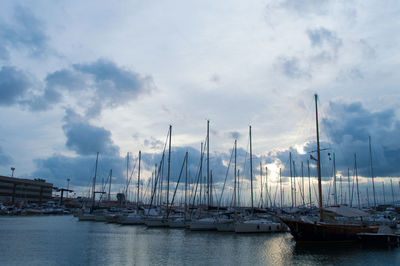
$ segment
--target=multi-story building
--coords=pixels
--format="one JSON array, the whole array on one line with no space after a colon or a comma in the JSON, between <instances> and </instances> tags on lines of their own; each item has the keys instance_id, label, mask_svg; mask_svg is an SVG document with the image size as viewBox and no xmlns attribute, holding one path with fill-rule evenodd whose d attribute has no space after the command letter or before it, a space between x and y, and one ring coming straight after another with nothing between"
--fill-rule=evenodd
<instances>
[{"instance_id":1,"label":"multi-story building","mask_svg":"<svg viewBox=\"0 0 400 266\"><path fill-rule=\"evenodd\" d=\"M29 202L39 202L37 203L45 202L51 200L52 196L53 184L49 183L42 179L33 179L35 180L17 178L4 176L0 176L0 200L8 202L18 202L22 201Z\"/></svg>"}]
</instances>

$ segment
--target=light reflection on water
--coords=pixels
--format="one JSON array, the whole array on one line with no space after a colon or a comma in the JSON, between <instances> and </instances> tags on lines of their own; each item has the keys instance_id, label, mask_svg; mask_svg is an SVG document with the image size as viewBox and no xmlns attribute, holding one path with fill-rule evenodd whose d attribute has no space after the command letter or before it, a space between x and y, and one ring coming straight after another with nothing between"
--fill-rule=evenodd
<instances>
[{"instance_id":1,"label":"light reflection on water","mask_svg":"<svg viewBox=\"0 0 400 266\"><path fill-rule=\"evenodd\" d=\"M118 225L92 222L79 222L71 216L49 216L47 217L0 217L0 251L1 265L294 265L400 265L400 249L367 249L352 245L348 246L316 245L296 245L289 233L274 234L240 235L232 233L204 232L192 232L180 229L148 229L144 226L122 226Z\"/></svg>"}]
</instances>

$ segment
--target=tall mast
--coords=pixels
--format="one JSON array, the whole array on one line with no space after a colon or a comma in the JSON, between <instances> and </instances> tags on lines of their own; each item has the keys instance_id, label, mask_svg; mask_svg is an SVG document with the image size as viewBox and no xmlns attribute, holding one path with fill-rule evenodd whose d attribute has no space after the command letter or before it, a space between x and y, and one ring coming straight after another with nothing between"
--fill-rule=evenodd
<instances>
[{"instance_id":1,"label":"tall mast","mask_svg":"<svg viewBox=\"0 0 400 266\"><path fill-rule=\"evenodd\" d=\"M125 205L127 204L128 196L129 180L129 152L127 152L126 171L126 182L127 186L126 184L125 199Z\"/></svg>"},{"instance_id":2,"label":"tall mast","mask_svg":"<svg viewBox=\"0 0 400 266\"><path fill-rule=\"evenodd\" d=\"M95 204L95 196L96 180L97 174L98 160L99 152L97 152L96 159L95 174L93 179L92 196L92 207L91 212L93 211Z\"/></svg>"},{"instance_id":3,"label":"tall mast","mask_svg":"<svg viewBox=\"0 0 400 266\"><path fill-rule=\"evenodd\" d=\"M252 210L254 209L253 198L253 177L252 160L252 141L251 130L251 126L249 126L249 132L250 148L250 173L251 189L251 206Z\"/></svg>"},{"instance_id":4,"label":"tall mast","mask_svg":"<svg viewBox=\"0 0 400 266\"><path fill-rule=\"evenodd\" d=\"M355 170L356 179L357 193L358 205L359 209L361 208L360 201L359 185L358 180L358 176L357 163L357 159L356 154L354 154Z\"/></svg>"},{"instance_id":5,"label":"tall mast","mask_svg":"<svg viewBox=\"0 0 400 266\"><path fill-rule=\"evenodd\" d=\"M268 183L268 168L266 165L265 169L266 175L266 193L267 207L272 207L272 204L269 190Z\"/></svg>"},{"instance_id":6,"label":"tall mast","mask_svg":"<svg viewBox=\"0 0 400 266\"><path fill-rule=\"evenodd\" d=\"M290 151L289 155L290 177L291 194L291 206L293 209L294 205L293 189L292 169L292 158L291 153Z\"/></svg>"},{"instance_id":7,"label":"tall mast","mask_svg":"<svg viewBox=\"0 0 400 266\"><path fill-rule=\"evenodd\" d=\"M171 143L172 129L172 125L170 125L169 128L169 148L168 165L167 182L167 209L168 211L169 201L169 191L170 175L170 168L171 152Z\"/></svg>"},{"instance_id":8,"label":"tall mast","mask_svg":"<svg viewBox=\"0 0 400 266\"><path fill-rule=\"evenodd\" d=\"M391 187L392 201L393 206L394 204L395 199L394 201L394 195L393 186L392 179L390 179Z\"/></svg>"},{"instance_id":9,"label":"tall mast","mask_svg":"<svg viewBox=\"0 0 400 266\"><path fill-rule=\"evenodd\" d=\"M210 206L210 177L209 160L209 145L210 147L209 138L209 120L207 120L207 203L208 209Z\"/></svg>"},{"instance_id":10,"label":"tall mast","mask_svg":"<svg viewBox=\"0 0 400 266\"><path fill-rule=\"evenodd\" d=\"M384 180L382 183L383 196L384 206L386 204L385 193Z\"/></svg>"},{"instance_id":11,"label":"tall mast","mask_svg":"<svg viewBox=\"0 0 400 266\"><path fill-rule=\"evenodd\" d=\"M375 191L374 180L374 175L373 168L372 155L371 142L371 138L369 135L369 145L370 161L371 174L373 189L374 206L375 207L377 206L376 203Z\"/></svg>"},{"instance_id":12,"label":"tall mast","mask_svg":"<svg viewBox=\"0 0 400 266\"><path fill-rule=\"evenodd\" d=\"M260 160L260 207L263 208L263 184L262 180L263 176L262 166L262 162ZM267 200L267 204L268 206L268 202Z\"/></svg>"},{"instance_id":13,"label":"tall mast","mask_svg":"<svg viewBox=\"0 0 400 266\"><path fill-rule=\"evenodd\" d=\"M185 206L185 219L186 221L187 207L187 193L188 177L188 152L186 152L186 157L185 161L186 159L185 174L185 195L184 193L185 200L185 204L184 202Z\"/></svg>"},{"instance_id":14,"label":"tall mast","mask_svg":"<svg viewBox=\"0 0 400 266\"><path fill-rule=\"evenodd\" d=\"M108 201L110 201L111 186L112 178L112 169L110 169L110 175L109 186Z\"/></svg>"},{"instance_id":15,"label":"tall mast","mask_svg":"<svg viewBox=\"0 0 400 266\"><path fill-rule=\"evenodd\" d=\"M237 192L238 196L237 200L238 202L238 206L239 206L241 201L240 200L240 169L238 169L237 172L237 182L238 180L237 185ZM399 181L399 185L400 187L400 183Z\"/></svg>"},{"instance_id":16,"label":"tall mast","mask_svg":"<svg viewBox=\"0 0 400 266\"><path fill-rule=\"evenodd\" d=\"M279 174L280 180L279 178L280 186L280 207L283 208L283 200L282 185L282 179L281 172L281 168L279 168Z\"/></svg>"},{"instance_id":17,"label":"tall mast","mask_svg":"<svg viewBox=\"0 0 400 266\"><path fill-rule=\"evenodd\" d=\"M295 161L292 161L293 165L293 181L294 193L293 191L294 195L294 207L298 206L297 205L297 198L296 183L296 174Z\"/></svg>"},{"instance_id":18,"label":"tall mast","mask_svg":"<svg viewBox=\"0 0 400 266\"><path fill-rule=\"evenodd\" d=\"M335 157L335 153L333 153L333 170L334 174L333 172L334 178L334 205L338 205L337 196L337 192L336 177L336 166Z\"/></svg>"},{"instance_id":19,"label":"tall mast","mask_svg":"<svg viewBox=\"0 0 400 266\"><path fill-rule=\"evenodd\" d=\"M212 188L213 180L212 170L210 170L210 179L209 190L209 194L210 204L212 207L213 203L213 197L212 193L213 187Z\"/></svg>"},{"instance_id":20,"label":"tall mast","mask_svg":"<svg viewBox=\"0 0 400 266\"><path fill-rule=\"evenodd\" d=\"M236 209L237 205L237 141L235 138L234 147L234 206Z\"/></svg>"},{"instance_id":21,"label":"tall mast","mask_svg":"<svg viewBox=\"0 0 400 266\"><path fill-rule=\"evenodd\" d=\"M303 206L305 206L305 194L304 179L304 173L303 164L303 160L301 163L301 169L302 185L302 198Z\"/></svg>"},{"instance_id":22,"label":"tall mast","mask_svg":"<svg viewBox=\"0 0 400 266\"><path fill-rule=\"evenodd\" d=\"M349 203L349 207L353 207L351 206L352 204L351 200L352 196L352 194L350 197L351 192L350 187L350 172L348 167L348 191Z\"/></svg>"},{"instance_id":23,"label":"tall mast","mask_svg":"<svg viewBox=\"0 0 400 266\"><path fill-rule=\"evenodd\" d=\"M343 177L344 176L340 175L340 204L343 204L343 188L342 183Z\"/></svg>"},{"instance_id":24,"label":"tall mast","mask_svg":"<svg viewBox=\"0 0 400 266\"><path fill-rule=\"evenodd\" d=\"M319 207L320 221L323 221L323 217L322 200L322 190L321 173L320 156L320 152L319 133L318 114L318 110L317 99L318 97L316 93L315 95L315 100L316 120L316 127L317 147L317 161L318 179L318 183L319 203Z\"/></svg>"},{"instance_id":25,"label":"tall mast","mask_svg":"<svg viewBox=\"0 0 400 266\"><path fill-rule=\"evenodd\" d=\"M311 192L311 180L310 169L309 160L307 160L308 175L309 183L309 201L310 209L312 205Z\"/></svg>"},{"instance_id":26,"label":"tall mast","mask_svg":"<svg viewBox=\"0 0 400 266\"><path fill-rule=\"evenodd\" d=\"M137 210L139 210L139 206L140 194L140 178L141 162L141 151L139 151L139 156L138 160L139 158L138 171L138 176L137 193L137 201L136 199L137 205Z\"/></svg>"}]
</instances>

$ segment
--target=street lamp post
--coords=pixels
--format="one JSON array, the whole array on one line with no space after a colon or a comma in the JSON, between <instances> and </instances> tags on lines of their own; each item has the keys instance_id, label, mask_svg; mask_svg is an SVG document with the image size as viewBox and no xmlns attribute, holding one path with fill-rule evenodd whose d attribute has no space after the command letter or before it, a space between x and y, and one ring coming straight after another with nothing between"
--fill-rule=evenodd
<instances>
[{"instance_id":1,"label":"street lamp post","mask_svg":"<svg viewBox=\"0 0 400 266\"><path fill-rule=\"evenodd\" d=\"M69 186L70 178L67 178L67 199L68 197L69 190L68 192L69 189Z\"/></svg>"}]
</instances>

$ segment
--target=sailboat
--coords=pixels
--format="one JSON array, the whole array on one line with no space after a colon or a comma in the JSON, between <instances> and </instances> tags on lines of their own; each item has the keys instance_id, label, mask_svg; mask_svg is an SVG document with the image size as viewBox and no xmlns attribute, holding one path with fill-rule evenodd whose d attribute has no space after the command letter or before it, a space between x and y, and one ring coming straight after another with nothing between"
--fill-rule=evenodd
<instances>
[{"instance_id":1,"label":"sailboat","mask_svg":"<svg viewBox=\"0 0 400 266\"><path fill-rule=\"evenodd\" d=\"M98 162L99 152L97 152L96 158L96 162L95 173L93 178L92 191L92 200L91 198L92 204L89 213L84 211L79 214L78 216L78 220L81 221L95 221L96 213L93 213L95 208L95 200L96 190L95 192L96 186L96 182L97 172Z\"/></svg>"},{"instance_id":2,"label":"sailboat","mask_svg":"<svg viewBox=\"0 0 400 266\"><path fill-rule=\"evenodd\" d=\"M318 178L319 214L319 220L315 220L308 216L299 217L287 216L278 216L289 228L291 233L297 242L321 241L324 242L330 241L335 242L354 242L359 239L358 234L363 233L377 233L380 226L368 226L360 222L354 223L350 223L347 219L346 222L341 222L325 221L324 211L322 205L322 195L321 174L320 153L319 132L318 117L317 94L315 94L316 129L317 147L317 158L312 158L317 162Z\"/></svg>"}]
</instances>

